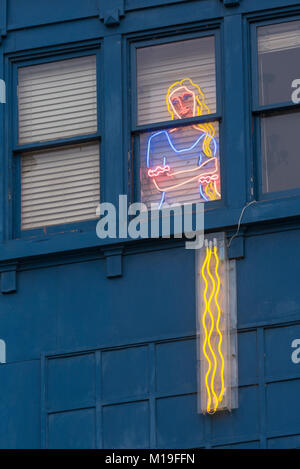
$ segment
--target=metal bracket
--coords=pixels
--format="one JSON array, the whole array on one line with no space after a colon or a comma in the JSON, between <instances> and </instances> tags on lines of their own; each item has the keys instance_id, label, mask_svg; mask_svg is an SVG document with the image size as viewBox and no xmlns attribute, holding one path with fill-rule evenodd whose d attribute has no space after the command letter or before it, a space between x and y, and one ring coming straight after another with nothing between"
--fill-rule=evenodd
<instances>
[{"instance_id":1,"label":"metal bracket","mask_svg":"<svg viewBox=\"0 0 300 469\"><path fill-rule=\"evenodd\" d=\"M223 0L224 6L230 7L234 6L238 6L239 5L241 0Z\"/></svg>"},{"instance_id":2,"label":"metal bracket","mask_svg":"<svg viewBox=\"0 0 300 469\"><path fill-rule=\"evenodd\" d=\"M99 0L99 19L102 20L107 27L115 26L120 24L120 20L125 16L124 0L109 0L109 2L104 2L103 0ZM104 3L109 3L109 5L104 5Z\"/></svg>"},{"instance_id":3,"label":"metal bracket","mask_svg":"<svg viewBox=\"0 0 300 469\"><path fill-rule=\"evenodd\" d=\"M104 254L106 261L106 274L107 278L112 278L121 277L123 274L122 262L123 252L123 247L115 247L117 248L112 248L105 250L104 249Z\"/></svg>"},{"instance_id":4,"label":"metal bracket","mask_svg":"<svg viewBox=\"0 0 300 469\"><path fill-rule=\"evenodd\" d=\"M244 240L245 236L243 230L240 230L238 236L234 236L234 232L231 237L230 235L227 241L231 244L228 248L228 257L230 260L237 259L242 259L245 257Z\"/></svg>"},{"instance_id":5,"label":"metal bracket","mask_svg":"<svg viewBox=\"0 0 300 469\"><path fill-rule=\"evenodd\" d=\"M0 0L0 45L4 36L5 37L7 33L7 0Z\"/></svg>"},{"instance_id":6,"label":"metal bracket","mask_svg":"<svg viewBox=\"0 0 300 469\"><path fill-rule=\"evenodd\" d=\"M17 263L5 263L0 265L1 281L1 285L0 289L3 294L13 293L17 291L16 273L17 269Z\"/></svg>"}]
</instances>

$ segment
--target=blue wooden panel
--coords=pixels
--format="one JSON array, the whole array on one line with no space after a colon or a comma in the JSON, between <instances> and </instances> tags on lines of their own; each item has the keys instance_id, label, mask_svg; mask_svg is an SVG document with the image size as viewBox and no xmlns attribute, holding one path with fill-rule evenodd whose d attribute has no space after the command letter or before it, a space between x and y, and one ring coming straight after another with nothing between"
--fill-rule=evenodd
<instances>
[{"instance_id":1,"label":"blue wooden panel","mask_svg":"<svg viewBox=\"0 0 300 469\"><path fill-rule=\"evenodd\" d=\"M300 257L299 230L289 231L277 233L261 236L249 237L246 241L246 256L244 260L237 263L238 311L238 321L239 325L258 322L262 322L270 319L279 321L286 320L287 316L299 311L300 297L300 291L298 284L297 265L294 260ZM287 272L289 273L287 282Z\"/></svg>"},{"instance_id":2,"label":"blue wooden panel","mask_svg":"<svg viewBox=\"0 0 300 469\"><path fill-rule=\"evenodd\" d=\"M13 293L16 291L17 287L16 270L11 270L13 271L6 271L1 273L1 293Z\"/></svg>"},{"instance_id":3,"label":"blue wooden panel","mask_svg":"<svg viewBox=\"0 0 300 469\"><path fill-rule=\"evenodd\" d=\"M157 336L181 336L195 331L195 293L193 271L194 273L194 251L187 250L180 248L125 256L123 261L124 277L111 280L106 278L105 261L99 261L68 265L58 269L56 276L58 283L64 288L57 288L58 340L58 348L63 349L71 349L128 343L132 343Z\"/></svg>"},{"instance_id":4,"label":"blue wooden panel","mask_svg":"<svg viewBox=\"0 0 300 469\"><path fill-rule=\"evenodd\" d=\"M0 448L9 449L20 448L18 449L40 448L40 364L38 360L18 363L0 365L1 398L0 399Z\"/></svg>"},{"instance_id":5,"label":"blue wooden panel","mask_svg":"<svg viewBox=\"0 0 300 469\"><path fill-rule=\"evenodd\" d=\"M197 413L197 403L196 394L188 395L158 399L156 403L157 427L157 444L159 448L180 448L200 446L203 444L204 432L204 416Z\"/></svg>"},{"instance_id":6,"label":"blue wooden panel","mask_svg":"<svg viewBox=\"0 0 300 469\"><path fill-rule=\"evenodd\" d=\"M254 441L252 442L245 442L234 444L215 447L217 449L258 449L260 448L260 444L259 441Z\"/></svg>"},{"instance_id":7,"label":"blue wooden panel","mask_svg":"<svg viewBox=\"0 0 300 469\"><path fill-rule=\"evenodd\" d=\"M79 410L54 414L49 415L48 430L48 447L51 449L91 449L95 448L95 413L93 409L86 409L84 410Z\"/></svg>"},{"instance_id":8,"label":"blue wooden panel","mask_svg":"<svg viewBox=\"0 0 300 469\"><path fill-rule=\"evenodd\" d=\"M194 340L189 340L159 344L156 347L156 378L157 382L156 387L158 393L168 393L172 394L190 392L196 392L197 388L197 384L196 380L197 376L196 369L196 341Z\"/></svg>"},{"instance_id":9,"label":"blue wooden panel","mask_svg":"<svg viewBox=\"0 0 300 469\"><path fill-rule=\"evenodd\" d=\"M94 404L95 400L95 359L93 354L82 355L71 357L52 359L48 361L48 376L47 403L49 409L54 410L84 407Z\"/></svg>"},{"instance_id":10,"label":"blue wooden panel","mask_svg":"<svg viewBox=\"0 0 300 469\"><path fill-rule=\"evenodd\" d=\"M103 352L102 357L102 396L105 401L111 401L129 397L139 397L147 393L149 388L148 377L148 347L133 347L127 349Z\"/></svg>"},{"instance_id":11,"label":"blue wooden panel","mask_svg":"<svg viewBox=\"0 0 300 469\"><path fill-rule=\"evenodd\" d=\"M293 325L295 326L283 327L279 327L266 330L265 335L265 353L266 375L269 377L286 377L298 375L300 379L300 365L292 362L291 355L294 350L291 346L294 339L300 339L300 325Z\"/></svg>"},{"instance_id":12,"label":"blue wooden panel","mask_svg":"<svg viewBox=\"0 0 300 469\"><path fill-rule=\"evenodd\" d=\"M252 332L246 332L238 334L238 380L240 387L241 385L254 384L257 380L257 354L256 331Z\"/></svg>"},{"instance_id":13,"label":"blue wooden panel","mask_svg":"<svg viewBox=\"0 0 300 469\"><path fill-rule=\"evenodd\" d=\"M35 0L26 0L26 8L21 0L9 0L8 17L8 26L19 28L30 25L37 25L54 22L63 21L67 18L69 19L78 18L97 14L97 0L86 0L83 2L80 0L73 0L71 9L68 1L64 1L54 0L50 3L46 2L38 2Z\"/></svg>"},{"instance_id":14,"label":"blue wooden panel","mask_svg":"<svg viewBox=\"0 0 300 469\"><path fill-rule=\"evenodd\" d=\"M150 443L149 426L149 409L148 402L144 401L145 402L136 402L118 405L107 406L103 408L103 444L105 448L148 448Z\"/></svg>"},{"instance_id":15,"label":"blue wooden panel","mask_svg":"<svg viewBox=\"0 0 300 469\"><path fill-rule=\"evenodd\" d=\"M213 445L230 448L254 448L265 445L266 438L270 448L299 447L299 379L269 383L264 381L298 377L299 367L291 362L291 340L300 337L300 326L278 327L259 332L257 342L255 330L239 333L239 408L231 413L207 417L197 414L195 344L189 337L195 333L194 252L182 248L151 251L153 243L130 245L122 260L122 278L106 279L106 260L99 260L100 250L93 261L77 262L77 255L87 254L90 260L101 244L94 231L56 234L41 239L9 240L10 209L3 199L0 232L5 241L0 246L1 259L18 259L21 268L18 273L16 294L8 296L0 295L0 338L6 340L8 365L0 365L1 398L0 403L0 447L27 448L40 446L40 383L39 360L41 352L75 351L101 347L102 362L98 351L96 364L93 354L48 359L46 379L45 426L48 432L48 447L93 448L102 434L105 447L148 447L156 441L159 447L183 447ZM105 92L99 99L105 106L101 173L107 198L116 199L121 190L127 191L128 174L126 145L130 104L126 98L130 84L122 80L128 73L126 47L121 34L137 31L141 35L159 36L153 28L181 27L178 22L196 29L194 5L197 5L197 18L205 27L219 19L222 27L222 51L225 80L221 80L225 117L221 134L225 136L223 148L226 202L207 212L206 229L220 229L237 224L249 189L245 182L251 175L244 172L252 166L250 144L244 136L250 134L247 122L250 115L245 90L249 88L243 64L247 60L248 48L243 49L243 12L284 7L285 0L243 0L238 7L231 9L218 0L190 2L166 0L169 6L159 7L163 0L131 0L124 3L132 9L115 29L109 31L99 19L99 5L110 0L54 0L50 2L10 0L8 4L8 34L6 38L5 14L0 20L1 38L0 66L1 78L10 79L10 66L4 63L3 53L40 53L49 46L71 47L89 40L97 42L103 37L101 76L103 71ZM234 248L243 259L237 262L238 326L288 322L292 316L299 322L300 291L298 287L299 229L295 222L291 231L268 233L279 226L248 226L243 243ZM299 199L286 197L253 205L245 211L243 222L256 222L274 217L299 216ZM4 291L15 290L14 277L8 274L2 283ZM1 161L11 162L12 154L9 148L0 147ZM58 254L69 250L76 250L69 266ZM23 258L42 254L48 257L31 260L33 268L24 265ZM121 273L119 260L117 265L108 265L108 273L114 276ZM3 139L3 129L11 126L1 121L0 140L10 142L10 135ZM8 84L7 112L13 104ZM1 168L1 174L13 179L14 175ZM58 413L49 413L49 407L62 410ZM8 194L5 181L1 194ZM184 340L161 343L169 338ZM297 0L289 0L289 5L297 5ZM232 158L233 147L238 160ZM58 266L46 267L51 261ZM149 345L133 346L148 341ZM141 5L148 10L137 11ZM115 349L102 351L104 346ZM116 405L106 405L112 399ZM232 77L238 78L238 87Z\"/></svg>"},{"instance_id":16,"label":"blue wooden panel","mask_svg":"<svg viewBox=\"0 0 300 469\"><path fill-rule=\"evenodd\" d=\"M268 441L268 448L271 449L300 449L300 435L294 435L292 436L283 437L270 439Z\"/></svg>"},{"instance_id":17,"label":"blue wooden panel","mask_svg":"<svg viewBox=\"0 0 300 469\"><path fill-rule=\"evenodd\" d=\"M299 417L300 413L300 402L299 398L300 392L300 380L292 380L290 381L286 381L269 384L267 387L266 403L267 407L267 430L270 432L280 432L283 436L285 432L300 433L300 421Z\"/></svg>"},{"instance_id":18,"label":"blue wooden panel","mask_svg":"<svg viewBox=\"0 0 300 469\"><path fill-rule=\"evenodd\" d=\"M7 362L40 358L41 351L50 350L54 350L56 345L56 331L57 291L59 287L56 268L46 269L26 271L18 273L18 293L11 295L0 295L0 323L1 337L6 341L7 347Z\"/></svg>"},{"instance_id":19,"label":"blue wooden panel","mask_svg":"<svg viewBox=\"0 0 300 469\"><path fill-rule=\"evenodd\" d=\"M229 413L223 413L212 415L212 438L218 440L229 439L232 441L240 439L251 439L259 432L259 418L258 395L258 388L255 386L240 388L239 391L239 408Z\"/></svg>"}]
</instances>

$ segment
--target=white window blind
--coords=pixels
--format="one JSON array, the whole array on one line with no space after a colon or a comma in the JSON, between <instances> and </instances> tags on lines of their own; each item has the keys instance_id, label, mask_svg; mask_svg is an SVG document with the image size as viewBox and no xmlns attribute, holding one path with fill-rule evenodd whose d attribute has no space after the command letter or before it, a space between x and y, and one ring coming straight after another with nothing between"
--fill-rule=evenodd
<instances>
[{"instance_id":1,"label":"white window blind","mask_svg":"<svg viewBox=\"0 0 300 469\"><path fill-rule=\"evenodd\" d=\"M19 144L48 141L97 132L97 101L96 78L96 55L83 57L46 63L38 65L23 67L19 69L18 82L19 135Z\"/></svg>"},{"instance_id":2,"label":"white window blind","mask_svg":"<svg viewBox=\"0 0 300 469\"><path fill-rule=\"evenodd\" d=\"M137 50L137 73L138 95L138 124L141 125L153 122L160 122L170 120L171 118L166 105L166 97L169 87L175 82L182 80L189 77L195 84L199 86L204 94L206 103L212 113L216 113L216 88L215 57L214 36L207 37L142 48ZM207 110L203 108L203 114L207 114Z\"/></svg>"},{"instance_id":3,"label":"white window blind","mask_svg":"<svg viewBox=\"0 0 300 469\"><path fill-rule=\"evenodd\" d=\"M99 203L100 192L99 175L99 143L90 143L89 144L68 146L49 150L37 151L24 154L21 158L21 226L23 230L46 226L92 219L96 219L96 208Z\"/></svg>"},{"instance_id":4,"label":"white window blind","mask_svg":"<svg viewBox=\"0 0 300 469\"><path fill-rule=\"evenodd\" d=\"M268 26L258 27L258 53L261 54L265 53L283 51L289 49L300 48L300 21L291 21L293 22L286 23L276 24Z\"/></svg>"}]
</instances>

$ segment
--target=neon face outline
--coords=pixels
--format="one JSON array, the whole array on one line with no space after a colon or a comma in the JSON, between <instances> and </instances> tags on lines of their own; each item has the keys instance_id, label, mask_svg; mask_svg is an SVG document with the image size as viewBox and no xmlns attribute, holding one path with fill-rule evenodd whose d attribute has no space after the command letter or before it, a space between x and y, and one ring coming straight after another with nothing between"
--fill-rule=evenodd
<instances>
[{"instance_id":1,"label":"neon face outline","mask_svg":"<svg viewBox=\"0 0 300 469\"><path fill-rule=\"evenodd\" d=\"M177 92L181 89L185 89L186 91L185 95L186 94L191 95L193 98L193 109L192 113L194 117L195 116L196 110L196 98L195 93L189 90L188 89L186 86L180 86L182 87L175 88L169 95L169 101L174 112L180 120L182 118L180 114L178 113L177 112L174 106L174 103L172 99L173 94ZM175 97L174 99L176 99Z\"/></svg>"},{"instance_id":2,"label":"neon face outline","mask_svg":"<svg viewBox=\"0 0 300 469\"><path fill-rule=\"evenodd\" d=\"M161 193L160 208L165 200L165 194L179 188L191 182L198 180L199 186L199 195L202 200L206 201L215 200L221 197L217 184L220 180L219 169L219 165L217 155L218 145L215 137L215 129L211 123L193 124L193 128L201 132L201 135L190 145L185 148L177 149L172 140L170 134L174 129L169 132L167 130L163 130L156 132L149 137L147 144L146 167L147 165L147 176L150 177L157 191ZM202 115L205 110L209 114L211 109L206 105L204 95L199 86L193 83L191 79L187 78L174 83L169 88L166 97L166 102L168 110L171 115L172 120L185 118L187 114L198 115ZM198 155L198 164L195 168L179 171L173 170L170 164L166 162L166 157L163 157L163 163L159 163L154 167L151 168L151 150L152 140L158 138L166 138L167 148L169 148L181 159L190 159ZM185 173L187 177L184 181L176 184L170 185L168 180ZM184 155L196 149L201 143L202 149L194 155ZM210 161L214 166L205 172L201 172ZM206 161L202 162L203 156L207 157ZM191 88L197 89L195 93Z\"/></svg>"}]
</instances>

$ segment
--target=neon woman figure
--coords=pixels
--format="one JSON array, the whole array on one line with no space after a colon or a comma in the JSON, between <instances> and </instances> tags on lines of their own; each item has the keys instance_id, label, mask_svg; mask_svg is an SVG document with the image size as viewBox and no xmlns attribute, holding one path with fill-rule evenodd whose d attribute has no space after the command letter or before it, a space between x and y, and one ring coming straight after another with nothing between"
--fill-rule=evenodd
<instances>
[{"instance_id":1,"label":"neon woman figure","mask_svg":"<svg viewBox=\"0 0 300 469\"><path fill-rule=\"evenodd\" d=\"M151 180L155 188L160 194L159 209L165 203L183 202L177 198L183 188L186 195L185 201L191 201L195 202L198 198L203 201L215 200L220 198L220 180L218 155L218 146L213 125L209 123L205 123L184 127L174 128L169 131L165 130L159 131L151 135L147 143L147 153L146 157L147 175ZM166 105L173 120L203 115L204 111L211 113L205 102L204 95L199 86L193 83L191 79L187 78L170 85L166 97Z\"/></svg>"}]
</instances>

